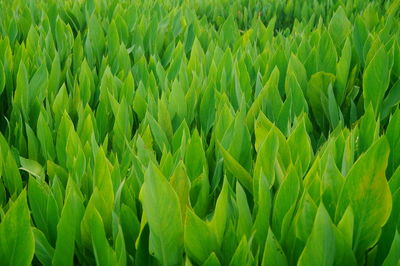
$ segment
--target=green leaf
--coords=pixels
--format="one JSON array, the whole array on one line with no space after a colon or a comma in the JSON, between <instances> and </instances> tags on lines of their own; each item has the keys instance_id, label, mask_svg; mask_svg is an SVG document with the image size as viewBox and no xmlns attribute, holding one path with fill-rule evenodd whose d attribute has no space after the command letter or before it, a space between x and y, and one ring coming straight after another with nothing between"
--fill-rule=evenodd
<instances>
[{"instance_id":1,"label":"green leaf","mask_svg":"<svg viewBox=\"0 0 400 266\"><path fill-rule=\"evenodd\" d=\"M374 142L377 138L379 133L379 121L376 121L372 105L371 103L363 116L360 120L359 140L358 141L358 154L360 154L366 151Z\"/></svg>"},{"instance_id":2,"label":"green leaf","mask_svg":"<svg viewBox=\"0 0 400 266\"><path fill-rule=\"evenodd\" d=\"M325 107L324 110L326 114L327 112L327 116L329 119L331 128L336 128L338 125L340 120L342 121L343 119L341 111L336 101L335 95L334 95L332 86L331 84L328 88L328 111L326 111L326 106L323 107Z\"/></svg>"},{"instance_id":3,"label":"green leaf","mask_svg":"<svg viewBox=\"0 0 400 266\"><path fill-rule=\"evenodd\" d=\"M206 171L202 171L204 172L192 181L190 191L190 197L191 205L193 205L193 208L197 215L203 217L207 214L209 201L210 201L209 196L210 185L207 173Z\"/></svg>"},{"instance_id":4,"label":"green leaf","mask_svg":"<svg viewBox=\"0 0 400 266\"><path fill-rule=\"evenodd\" d=\"M367 109L369 104L371 103L376 115L380 112L382 101L386 91L389 85L390 77L390 72L389 57L386 52L384 47L382 46L375 54L363 73L363 85L364 107L365 111Z\"/></svg>"},{"instance_id":5,"label":"green leaf","mask_svg":"<svg viewBox=\"0 0 400 266\"><path fill-rule=\"evenodd\" d=\"M252 252L251 253L250 243L247 241L246 236L243 236L231 260L229 265L232 266L249 265L253 265L254 263L254 258Z\"/></svg>"},{"instance_id":6,"label":"green leaf","mask_svg":"<svg viewBox=\"0 0 400 266\"><path fill-rule=\"evenodd\" d=\"M330 73L335 74L337 58L337 52L332 39L328 31L323 31L321 34L320 39L318 44L317 67L318 71Z\"/></svg>"},{"instance_id":7,"label":"green leaf","mask_svg":"<svg viewBox=\"0 0 400 266\"><path fill-rule=\"evenodd\" d=\"M307 92L307 73L303 64L298 58L295 54L291 54L288 64L286 78L285 83L285 87L286 89L289 85L289 79L290 75L293 75L298 83L303 93Z\"/></svg>"},{"instance_id":8,"label":"green leaf","mask_svg":"<svg viewBox=\"0 0 400 266\"><path fill-rule=\"evenodd\" d=\"M7 153L7 151L1 151L5 153L2 154L6 154L5 159L3 163L4 170L3 173L3 177L5 188L9 191L10 195L17 195L22 189L22 180L13 155L10 149Z\"/></svg>"},{"instance_id":9,"label":"green leaf","mask_svg":"<svg viewBox=\"0 0 400 266\"><path fill-rule=\"evenodd\" d=\"M53 100L56 93L59 89L60 84L61 72L60 59L58 53L56 53L54 57L53 61L51 65L51 69L48 82L48 90L49 98ZM74 64L76 63L75 61Z\"/></svg>"},{"instance_id":10,"label":"green leaf","mask_svg":"<svg viewBox=\"0 0 400 266\"><path fill-rule=\"evenodd\" d=\"M287 141L290 148L292 161L293 165L295 165L298 170L298 172L302 177L306 173L310 164L311 160L313 156L313 151L311 145L310 139L307 133L306 126L304 117L292 132Z\"/></svg>"},{"instance_id":11,"label":"green leaf","mask_svg":"<svg viewBox=\"0 0 400 266\"><path fill-rule=\"evenodd\" d=\"M178 80L176 78L178 74L180 71L182 64L182 59L184 56L184 50L182 43L179 41L174 50L172 54L172 60L170 65L167 71L168 75L167 73L168 78L170 81L174 81L173 88L175 83L178 85L176 85L181 91L177 93L180 97L179 93L183 92L181 88L180 87ZM183 107L186 108L186 105L183 105L184 102L180 102L181 106L180 107L176 106L179 109ZM170 98L170 102L173 103L171 102L178 103L174 101L176 100ZM174 87L172 90L174 91Z\"/></svg>"},{"instance_id":12,"label":"green leaf","mask_svg":"<svg viewBox=\"0 0 400 266\"><path fill-rule=\"evenodd\" d=\"M213 231L214 232L219 246L223 243L222 242L227 225L227 222L230 216L229 207L228 202L229 204L229 184L226 178L225 177L222 189L219 195L215 206L215 210L212 219L210 223L210 226Z\"/></svg>"},{"instance_id":13,"label":"green leaf","mask_svg":"<svg viewBox=\"0 0 400 266\"><path fill-rule=\"evenodd\" d=\"M42 64L38 69L31 79L29 83L30 97L30 99L33 99L38 98L41 103L45 97L45 91L47 87L48 81L48 74L47 69L45 64Z\"/></svg>"},{"instance_id":14,"label":"green leaf","mask_svg":"<svg viewBox=\"0 0 400 266\"><path fill-rule=\"evenodd\" d=\"M385 98L382 105L382 119L385 119L391 112L393 108L394 107L400 103L400 81L398 80L390 89Z\"/></svg>"},{"instance_id":15,"label":"green leaf","mask_svg":"<svg viewBox=\"0 0 400 266\"><path fill-rule=\"evenodd\" d=\"M269 228L265 246L264 253L261 266L265 266L272 265L270 266L279 265L283 266L288 265L288 262L286 256L279 243L275 237L271 228Z\"/></svg>"},{"instance_id":16,"label":"green leaf","mask_svg":"<svg viewBox=\"0 0 400 266\"><path fill-rule=\"evenodd\" d=\"M112 212L114 204L114 192L112 178L109 166L109 162L102 147L101 146L98 150L95 160L94 169L93 186L97 188L100 196L103 200L104 205L100 206L96 206L98 210L102 217L102 221L104 224L107 232L109 232L111 228L111 224Z\"/></svg>"},{"instance_id":17,"label":"green leaf","mask_svg":"<svg viewBox=\"0 0 400 266\"><path fill-rule=\"evenodd\" d=\"M258 192L258 200L257 205L258 209L253 226L253 231L255 231L255 239L258 243L259 249L261 253L264 250L265 242L268 233L268 229L270 225L270 218L272 207L272 198L271 193L268 182L264 176L259 179Z\"/></svg>"},{"instance_id":18,"label":"green leaf","mask_svg":"<svg viewBox=\"0 0 400 266\"><path fill-rule=\"evenodd\" d=\"M225 21L221 28L220 35L220 39L222 47L227 47L233 44L235 40L236 40L238 36L238 32L237 28L233 15L230 15Z\"/></svg>"},{"instance_id":19,"label":"green leaf","mask_svg":"<svg viewBox=\"0 0 400 266\"><path fill-rule=\"evenodd\" d=\"M358 159L348 173L338 204L336 215L337 219L341 217L349 204L352 208L354 213L354 230L353 245L358 261L363 261L364 252L372 247L377 242L381 231L381 227L385 224L390 214L392 202L390 189L385 176L389 153L389 147L386 137L381 137L362 155Z\"/></svg>"},{"instance_id":20,"label":"green leaf","mask_svg":"<svg viewBox=\"0 0 400 266\"><path fill-rule=\"evenodd\" d=\"M37 126L37 135L41 145L42 152L47 160L51 160L54 161L55 157L55 148L52 133L47 121L45 119L41 112L38 119Z\"/></svg>"},{"instance_id":21,"label":"green leaf","mask_svg":"<svg viewBox=\"0 0 400 266\"><path fill-rule=\"evenodd\" d=\"M45 174L43 166L41 165L36 161L20 157L20 160L21 166L19 169L25 171L39 179L44 181L45 177Z\"/></svg>"},{"instance_id":22,"label":"green leaf","mask_svg":"<svg viewBox=\"0 0 400 266\"><path fill-rule=\"evenodd\" d=\"M147 117L151 130L152 133L159 149L161 151L163 151L164 147L168 149L166 150L170 150L170 144L166 135L165 134L165 133L157 122L153 117L153 116L148 113L147 114L146 118Z\"/></svg>"},{"instance_id":23,"label":"green leaf","mask_svg":"<svg viewBox=\"0 0 400 266\"><path fill-rule=\"evenodd\" d=\"M259 195L263 195L263 192L259 192L259 184L261 178L265 177L267 182L269 187L273 187L275 180L275 163L277 162L279 143L279 138L276 130L272 129L269 132L261 146L260 150L258 151L255 165L254 169L253 180L254 197L257 202Z\"/></svg>"},{"instance_id":24,"label":"green leaf","mask_svg":"<svg viewBox=\"0 0 400 266\"><path fill-rule=\"evenodd\" d=\"M231 123L232 129L228 129L229 131L233 130L232 135L226 134L223 139L222 144L230 142L229 146L228 151L247 171L251 170L253 164L252 159L252 149L251 136L249 131L246 125L245 118L245 113L242 108L237 116L233 124Z\"/></svg>"},{"instance_id":25,"label":"green leaf","mask_svg":"<svg viewBox=\"0 0 400 266\"><path fill-rule=\"evenodd\" d=\"M382 232L378 244L378 248L375 260L377 264L382 264L388 255L390 250L391 245L394 244L394 239L396 236L396 232L399 224L400 218L400 190L398 184L396 186L396 191L392 193L392 209L391 214L387 222L383 228L382 227ZM392 180L397 176L393 176L390 180L390 187L392 187ZM400 178L400 175L396 175L399 176Z\"/></svg>"},{"instance_id":26,"label":"green leaf","mask_svg":"<svg viewBox=\"0 0 400 266\"><path fill-rule=\"evenodd\" d=\"M396 111L390 119L389 123L387 127L386 134L390 147L390 151L389 158L388 167L387 171L389 177L393 174L400 164L400 154L397 152L400 147L400 111L398 108Z\"/></svg>"},{"instance_id":27,"label":"green leaf","mask_svg":"<svg viewBox=\"0 0 400 266\"><path fill-rule=\"evenodd\" d=\"M215 234L211 229L210 225L200 219L193 211L188 208L186 212L187 213L186 218L185 225L184 240L185 250L189 257L199 264L204 263L207 259L212 253L218 251L218 243ZM208 243L205 246L204 243Z\"/></svg>"},{"instance_id":28,"label":"green leaf","mask_svg":"<svg viewBox=\"0 0 400 266\"><path fill-rule=\"evenodd\" d=\"M203 266L217 266L221 265L221 264L218 258L214 252L212 252L210 256L207 259L202 265Z\"/></svg>"},{"instance_id":29,"label":"green leaf","mask_svg":"<svg viewBox=\"0 0 400 266\"><path fill-rule=\"evenodd\" d=\"M114 244L115 254L116 260L118 265L126 265L127 263L127 254L125 241L123 233L121 226L118 226L118 232L115 238Z\"/></svg>"},{"instance_id":30,"label":"green leaf","mask_svg":"<svg viewBox=\"0 0 400 266\"><path fill-rule=\"evenodd\" d=\"M335 257L335 237L334 228L331 220L328 213L322 203L318 208L316 216L311 234L301 255L298 262L298 265L333 265Z\"/></svg>"},{"instance_id":31,"label":"green leaf","mask_svg":"<svg viewBox=\"0 0 400 266\"><path fill-rule=\"evenodd\" d=\"M84 209L84 213L80 226L80 230L82 243L85 247L89 248L92 246L91 231L91 220L94 213L97 208L101 209L104 204L105 204L103 199L99 194L98 188L94 188L94 190L90 197L90 198L85 210Z\"/></svg>"},{"instance_id":32,"label":"green leaf","mask_svg":"<svg viewBox=\"0 0 400 266\"><path fill-rule=\"evenodd\" d=\"M398 265L400 261L400 236L397 230L395 233L395 237L394 239L388 255L383 263L383 266Z\"/></svg>"},{"instance_id":33,"label":"green leaf","mask_svg":"<svg viewBox=\"0 0 400 266\"><path fill-rule=\"evenodd\" d=\"M335 241L336 239L335 248L335 260L334 265L339 266L346 264L347 265L351 265L356 266L357 262L353 251L351 247L351 243L350 243L346 240L346 236L339 230L336 228L334 228L335 234Z\"/></svg>"},{"instance_id":34,"label":"green leaf","mask_svg":"<svg viewBox=\"0 0 400 266\"><path fill-rule=\"evenodd\" d=\"M158 102L158 122L160 126L166 134L166 135L170 141L171 140L173 136L173 132L172 123L167 106L167 102L165 98L163 96Z\"/></svg>"},{"instance_id":35,"label":"green leaf","mask_svg":"<svg viewBox=\"0 0 400 266\"><path fill-rule=\"evenodd\" d=\"M67 147L66 149L69 134L71 130L74 130L74 125L67 112L63 112L59 126L57 131L56 142L56 146L57 158L61 166L66 166L67 156Z\"/></svg>"},{"instance_id":36,"label":"green leaf","mask_svg":"<svg viewBox=\"0 0 400 266\"><path fill-rule=\"evenodd\" d=\"M185 98L185 92L181 83L175 80L172 86L171 92L169 96L169 102L168 109L170 113L172 119L176 118L178 121L182 121L186 116L188 111L187 104Z\"/></svg>"},{"instance_id":37,"label":"green leaf","mask_svg":"<svg viewBox=\"0 0 400 266\"><path fill-rule=\"evenodd\" d=\"M28 73L25 65L22 61L19 65L18 73L17 74L16 87L14 95L14 104L19 107L22 114L25 119L28 120L29 114L30 105L29 90L28 91L29 86Z\"/></svg>"},{"instance_id":38,"label":"green leaf","mask_svg":"<svg viewBox=\"0 0 400 266\"><path fill-rule=\"evenodd\" d=\"M318 72L313 74L310 79L308 85L308 89L307 94L308 100L316 120L321 129L325 129L327 126L326 116L323 116L324 111L324 107L328 104L322 100L325 98L327 99L329 85L334 84L335 76L329 73L323 72ZM335 66L336 69L336 63Z\"/></svg>"},{"instance_id":39,"label":"green leaf","mask_svg":"<svg viewBox=\"0 0 400 266\"><path fill-rule=\"evenodd\" d=\"M243 189L237 181L236 186L236 202L238 210L237 231L237 235L240 236L245 236L250 239L250 234L252 226L252 219L251 214L246 195Z\"/></svg>"},{"instance_id":40,"label":"green leaf","mask_svg":"<svg viewBox=\"0 0 400 266\"><path fill-rule=\"evenodd\" d=\"M196 178L202 173L204 169L207 169L207 163L202 139L199 135L198 131L195 130L186 148L185 163L190 180L194 180Z\"/></svg>"},{"instance_id":41,"label":"green leaf","mask_svg":"<svg viewBox=\"0 0 400 266\"><path fill-rule=\"evenodd\" d=\"M265 91L266 89L265 96L265 105L270 107L266 109L266 113L267 117L272 121L277 121L279 114L283 104L278 87L280 75L279 68L275 67L270 75L268 81L265 85Z\"/></svg>"},{"instance_id":42,"label":"green leaf","mask_svg":"<svg viewBox=\"0 0 400 266\"><path fill-rule=\"evenodd\" d=\"M0 62L0 95L1 95L4 89L6 83L5 76L4 67L1 61Z\"/></svg>"},{"instance_id":43,"label":"green leaf","mask_svg":"<svg viewBox=\"0 0 400 266\"><path fill-rule=\"evenodd\" d=\"M140 222L138 218L134 212L131 208L124 204L122 204L120 214L120 223L122 228L125 241L126 245L126 250L127 254L134 254L134 250L137 248L133 245L129 245L129 243L134 243L137 239L139 243L139 241L138 237L140 230Z\"/></svg>"},{"instance_id":44,"label":"green leaf","mask_svg":"<svg viewBox=\"0 0 400 266\"><path fill-rule=\"evenodd\" d=\"M11 204L9 209L2 220L0 226L0 260L3 265L30 265L34 255L35 249L35 241L30 222L30 214L27 202L25 189L23 190L18 197L15 202Z\"/></svg>"},{"instance_id":45,"label":"green leaf","mask_svg":"<svg viewBox=\"0 0 400 266\"><path fill-rule=\"evenodd\" d=\"M300 193L300 181L297 173L294 167L291 166L286 177L276 193L273 210L272 223L272 228L279 238L281 236L281 232L283 221L285 216L289 211L296 203Z\"/></svg>"},{"instance_id":46,"label":"green leaf","mask_svg":"<svg viewBox=\"0 0 400 266\"><path fill-rule=\"evenodd\" d=\"M342 175L336 165L333 156L330 154L328 157L326 165L321 179L322 199L327 210L331 217L334 217L335 212L337 203L343 186L345 181L344 177Z\"/></svg>"},{"instance_id":47,"label":"green leaf","mask_svg":"<svg viewBox=\"0 0 400 266\"><path fill-rule=\"evenodd\" d=\"M365 61L364 55L363 53L363 49L368 37L369 32L361 16L360 16L355 19L354 23L353 36L352 36L354 40L354 45L359 58L359 60L362 64L364 67Z\"/></svg>"},{"instance_id":48,"label":"green leaf","mask_svg":"<svg viewBox=\"0 0 400 266\"><path fill-rule=\"evenodd\" d=\"M92 241L94 254L96 261L96 265L107 266L117 265L117 260L115 254L109 245L106 235L101 217L97 210L95 210L91 219L91 231Z\"/></svg>"},{"instance_id":49,"label":"green leaf","mask_svg":"<svg viewBox=\"0 0 400 266\"><path fill-rule=\"evenodd\" d=\"M43 232L39 230L36 228L32 228L34 234L35 242L35 255L38 260L44 265L50 265L52 264L52 260L54 253L54 249L49 243L46 237L43 233Z\"/></svg>"},{"instance_id":50,"label":"green leaf","mask_svg":"<svg viewBox=\"0 0 400 266\"><path fill-rule=\"evenodd\" d=\"M28 197L33 219L37 228L47 235L48 235L48 227L46 218L47 212L47 204L49 196L49 188L47 184L42 181L36 179L30 176L28 186Z\"/></svg>"},{"instance_id":51,"label":"green leaf","mask_svg":"<svg viewBox=\"0 0 400 266\"><path fill-rule=\"evenodd\" d=\"M159 265L159 264L155 258L149 254L149 227L147 223L142 227L142 228L139 236L137 240L137 247L135 257L135 264L136 266L145 265Z\"/></svg>"},{"instance_id":52,"label":"green leaf","mask_svg":"<svg viewBox=\"0 0 400 266\"><path fill-rule=\"evenodd\" d=\"M341 232L345 239L344 240L347 244L351 246L353 242L354 228L354 214L351 206L348 206L346 210L338 224L338 230Z\"/></svg>"},{"instance_id":53,"label":"green leaf","mask_svg":"<svg viewBox=\"0 0 400 266\"><path fill-rule=\"evenodd\" d=\"M98 20L97 16L93 13L88 20L88 39L86 39L91 41L88 43L92 43L91 49L93 49L94 55L96 58L98 62L100 62L103 55L105 44L105 38L103 30L99 20Z\"/></svg>"},{"instance_id":54,"label":"green leaf","mask_svg":"<svg viewBox=\"0 0 400 266\"><path fill-rule=\"evenodd\" d=\"M309 113L308 112L308 105L304 95L306 88L302 89L302 88L298 82L298 81L293 72L289 72L286 77L286 84L285 86L287 98L285 102L287 101L291 102L290 111L290 116L285 118L288 119L293 119L298 116L303 112ZM303 85L304 87L307 85Z\"/></svg>"},{"instance_id":55,"label":"green leaf","mask_svg":"<svg viewBox=\"0 0 400 266\"><path fill-rule=\"evenodd\" d=\"M266 117L263 113L260 113L255 124L255 148L257 152L260 152L261 145L265 140L270 130L274 130L274 134L277 135L279 142L279 146L277 159L282 167L287 168L291 162L291 156L289 147L287 143L286 138L280 130L270 121ZM278 181L282 181L279 178Z\"/></svg>"},{"instance_id":56,"label":"green leaf","mask_svg":"<svg viewBox=\"0 0 400 266\"><path fill-rule=\"evenodd\" d=\"M190 207L190 200L189 196L190 188L190 181L186 173L185 166L182 161L180 161L174 171L170 179L171 186L173 187L175 191L179 198L180 205L182 217L182 220L185 221L186 215L186 210L189 205Z\"/></svg>"},{"instance_id":57,"label":"green leaf","mask_svg":"<svg viewBox=\"0 0 400 266\"><path fill-rule=\"evenodd\" d=\"M2 181L0 181L0 205L2 205L6 203L6 191L4 187L4 185ZM1 156L0 159L2 159ZM1 164L0 167L1 169Z\"/></svg>"},{"instance_id":58,"label":"green leaf","mask_svg":"<svg viewBox=\"0 0 400 266\"><path fill-rule=\"evenodd\" d=\"M165 265L175 265L181 262L183 250L183 227L179 199L176 193L165 177L162 174L152 162L150 164L145 174L144 183L142 189L142 197L143 209L148 221L150 229L150 250L159 261L161 263Z\"/></svg>"},{"instance_id":59,"label":"green leaf","mask_svg":"<svg viewBox=\"0 0 400 266\"><path fill-rule=\"evenodd\" d=\"M239 164L231 154L226 150L224 148L218 141L217 143L222 153L222 155L224 159L224 164L227 168L230 173L239 180L240 183L250 192L252 192L252 178L245 168Z\"/></svg>"},{"instance_id":60,"label":"green leaf","mask_svg":"<svg viewBox=\"0 0 400 266\"><path fill-rule=\"evenodd\" d=\"M345 43L343 47L339 61L337 64L336 69L336 80L334 90L335 88L335 93L336 99L339 105L340 106L343 102L345 98L347 85L348 81L348 77L350 73L350 69L352 57L351 43L349 39L346 39Z\"/></svg>"},{"instance_id":61,"label":"green leaf","mask_svg":"<svg viewBox=\"0 0 400 266\"><path fill-rule=\"evenodd\" d=\"M94 84L92 72L86 60L84 59L81 66L79 76L79 80L80 100L82 101L82 105L84 106L88 103L90 103L92 96L94 92Z\"/></svg>"},{"instance_id":62,"label":"green leaf","mask_svg":"<svg viewBox=\"0 0 400 266\"><path fill-rule=\"evenodd\" d=\"M33 160L36 160L36 162L39 158L40 153L39 148L39 141L36 136L34 132L28 124L25 124L26 131L27 137L28 153L28 157Z\"/></svg>"},{"instance_id":63,"label":"green leaf","mask_svg":"<svg viewBox=\"0 0 400 266\"><path fill-rule=\"evenodd\" d=\"M293 224L295 228L295 233L297 238L298 238L306 244L307 240L312 232L314 220L317 212L317 207L313 200L308 192L304 192L300 200L298 209L295 217L294 218Z\"/></svg>"},{"instance_id":64,"label":"green leaf","mask_svg":"<svg viewBox=\"0 0 400 266\"><path fill-rule=\"evenodd\" d=\"M207 134L210 129L214 124L215 116L216 113L215 108L215 92L214 87L210 85L206 89L202 95L202 98L200 104L200 110L199 117L201 122L202 130L204 133L204 135L208 135Z\"/></svg>"},{"instance_id":65,"label":"green leaf","mask_svg":"<svg viewBox=\"0 0 400 266\"><path fill-rule=\"evenodd\" d=\"M339 6L338 8L333 15L329 23L328 29L331 36L334 42L337 47L341 47L341 46L346 39L348 35L349 35L352 29L352 25L350 21L348 19L346 15L345 11L342 6Z\"/></svg>"},{"instance_id":66,"label":"green leaf","mask_svg":"<svg viewBox=\"0 0 400 266\"><path fill-rule=\"evenodd\" d=\"M78 189L71 179L69 179L66 191L65 203L62 209L61 216L59 222L57 226L57 239L55 247L54 254L52 261L52 265L73 265L73 262L75 250L75 243L79 236L79 230L82 217L84 213L84 209L83 202L79 194Z\"/></svg>"}]
</instances>

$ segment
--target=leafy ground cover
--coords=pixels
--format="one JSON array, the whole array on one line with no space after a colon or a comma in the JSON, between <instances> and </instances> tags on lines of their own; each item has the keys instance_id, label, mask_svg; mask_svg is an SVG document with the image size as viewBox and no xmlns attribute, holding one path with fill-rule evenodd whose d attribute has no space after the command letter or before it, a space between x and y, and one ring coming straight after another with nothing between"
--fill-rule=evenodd
<instances>
[{"instance_id":1,"label":"leafy ground cover","mask_svg":"<svg viewBox=\"0 0 400 266\"><path fill-rule=\"evenodd\" d=\"M58 1L0 1L0 261L2 265L365 265L398 265L400 256L400 1L363 1L202 0L120 1L116 0Z\"/></svg>"}]
</instances>

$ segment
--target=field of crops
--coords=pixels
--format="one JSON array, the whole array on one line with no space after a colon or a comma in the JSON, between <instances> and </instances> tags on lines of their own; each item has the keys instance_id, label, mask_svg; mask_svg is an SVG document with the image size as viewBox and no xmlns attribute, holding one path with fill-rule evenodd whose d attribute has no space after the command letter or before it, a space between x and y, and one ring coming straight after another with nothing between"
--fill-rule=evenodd
<instances>
[{"instance_id":1,"label":"field of crops","mask_svg":"<svg viewBox=\"0 0 400 266\"><path fill-rule=\"evenodd\" d=\"M289 265L400 265L400 1L277 0L4 0L0 2L0 265L7 265Z\"/></svg>"}]
</instances>

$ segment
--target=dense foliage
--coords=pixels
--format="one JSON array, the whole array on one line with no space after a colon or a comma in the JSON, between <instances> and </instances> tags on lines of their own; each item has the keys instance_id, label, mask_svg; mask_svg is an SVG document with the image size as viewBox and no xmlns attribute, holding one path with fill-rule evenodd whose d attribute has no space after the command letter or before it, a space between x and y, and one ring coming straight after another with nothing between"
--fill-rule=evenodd
<instances>
[{"instance_id":1,"label":"dense foliage","mask_svg":"<svg viewBox=\"0 0 400 266\"><path fill-rule=\"evenodd\" d=\"M5 265L93 265L376 265L399 265L400 252L400 1L334 0L297 1L293 0L180 0L139 1L117 0L58 1L54 0L0 1L0 264Z\"/></svg>"}]
</instances>

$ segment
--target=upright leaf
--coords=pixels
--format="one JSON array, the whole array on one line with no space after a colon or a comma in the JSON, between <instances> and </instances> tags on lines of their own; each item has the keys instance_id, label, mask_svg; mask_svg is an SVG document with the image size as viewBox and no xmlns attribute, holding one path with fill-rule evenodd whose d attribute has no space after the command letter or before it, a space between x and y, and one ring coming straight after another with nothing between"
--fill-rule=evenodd
<instances>
[{"instance_id":1,"label":"upright leaf","mask_svg":"<svg viewBox=\"0 0 400 266\"><path fill-rule=\"evenodd\" d=\"M75 252L75 243L79 236L79 227L83 216L84 208L82 200L79 195L76 186L70 178L68 183L65 202L62 210L61 215L59 222L57 226L57 239L53 257L52 261L53 265L73 265L74 254Z\"/></svg>"},{"instance_id":2,"label":"upright leaf","mask_svg":"<svg viewBox=\"0 0 400 266\"><path fill-rule=\"evenodd\" d=\"M322 203L318 208L316 216L311 234L301 255L298 262L298 265L333 265L335 257L335 237L333 225L328 213Z\"/></svg>"},{"instance_id":3,"label":"upright leaf","mask_svg":"<svg viewBox=\"0 0 400 266\"><path fill-rule=\"evenodd\" d=\"M385 171L387 166L389 153L389 147L386 137L381 137L362 155L358 159L350 170L348 174L340 196L336 213L336 218L341 218L349 204L352 208L354 213L354 227L353 250L355 251L358 261L363 261L364 257L365 251L372 247L378 240L382 227L386 222L389 217L392 205L391 193L385 175Z\"/></svg>"},{"instance_id":4,"label":"upright leaf","mask_svg":"<svg viewBox=\"0 0 400 266\"><path fill-rule=\"evenodd\" d=\"M143 209L149 224L150 230L150 247L151 251L159 261L161 263L165 265L175 265L180 263L182 259L183 247L183 228L181 212L178 196L166 179L153 163L151 163L146 172L144 182L142 189L142 197Z\"/></svg>"},{"instance_id":5,"label":"upright leaf","mask_svg":"<svg viewBox=\"0 0 400 266\"><path fill-rule=\"evenodd\" d=\"M363 85L364 107L365 111L370 103L371 103L373 107L375 114L378 114L380 111L382 101L389 84L390 78L390 72L389 57L385 50L385 47L381 47L375 54L365 70L363 77Z\"/></svg>"},{"instance_id":6,"label":"upright leaf","mask_svg":"<svg viewBox=\"0 0 400 266\"><path fill-rule=\"evenodd\" d=\"M270 265L272 266L276 265L280 265L284 266L289 264L288 263L286 256L279 243L275 237L272 230L269 228L265 246L264 253L261 266L266 266Z\"/></svg>"},{"instance_id":7,"label":"upright leaf","mask_svg":"<svg viewBox=\"0 0 400 266\"><path fill-rule=\"evenodd\" d=\"M30 218L30 214L27 202L25 189L20 194L15 202L11 204L10 208L6 213L0 224L0 260L3 265L30 265L34 255L35 249L35 244L34 235L31 227Z\"/></svg>"}]
</instances>

